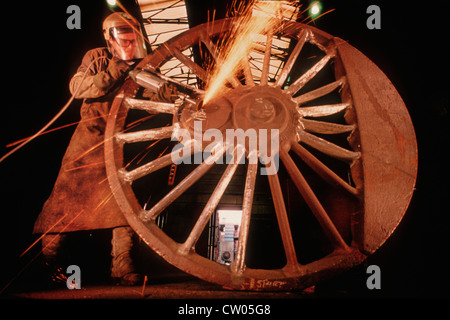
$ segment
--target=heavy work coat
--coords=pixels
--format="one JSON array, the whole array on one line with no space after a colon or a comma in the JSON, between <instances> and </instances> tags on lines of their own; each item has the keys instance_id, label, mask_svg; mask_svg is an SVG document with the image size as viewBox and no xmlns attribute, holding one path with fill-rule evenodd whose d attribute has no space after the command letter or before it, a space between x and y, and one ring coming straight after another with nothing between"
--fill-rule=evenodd
<instances>
[{"instance_id":1,"label":"heavy work coat","mask_svg":"<svg viewBox=\"0 0 450 320\"><path fill-rule=\"evenodd\" d=\"M111 228L128 225L111 192L106 174L104 159L104 148L103 141L107 118L111 104L120 87L121 80L107 92L103 92L94 85L93 77L98 73L106 70L111 57L106 47L89 50L85 55L80 66L70 82L70 89L72 94L77 93L75 97L84 99L81 109L81 120L74 133L64 156L58 176L51 194L38 217L34 227L34 233L50 233ZM160 95L155 99L169 101L172 94L171 90ZM89 69L85 76L85 71Z\"/></svg>"}]
</instances>

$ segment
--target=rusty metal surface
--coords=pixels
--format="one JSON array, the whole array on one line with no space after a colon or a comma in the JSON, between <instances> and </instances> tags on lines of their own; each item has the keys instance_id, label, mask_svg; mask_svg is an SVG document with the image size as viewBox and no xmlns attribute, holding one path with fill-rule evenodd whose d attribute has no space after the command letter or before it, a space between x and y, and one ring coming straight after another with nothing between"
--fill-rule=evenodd
<instances>
[{"instance_id":1,"label":"rusty metal surface","mask_svg":"<svg viewBox=\"0 0 450 320\"><path fill-rule=\"evenodd\" d=\"M348 44L315 28L297 23L284 23L282 33L298 41L275 85L261 81L258 85L246 76L248 85L236 87L227 94L211 102L215 107L202 116L206 127L224 130L228 128L280 129L280 158L294 184L311 210L333 247L332 253L304 265L298 262L292 230L277 175L270 176L269 182L287 263L282 269L249 268L244 264L255 184L256 166L249 163L243 195L243 217L236 261L229 266L219 264L195 253L194 246L214 209L235 169L232 165L223 176L191 233L184 243L176 242L155 224L155 220L162 211L210 168L204 162L152 208L145 211L136 199L132 187L134 181L171 163L169 154L132 170L124 169L123 150L124 144L161 138L180 126L192 131L192 115L198 106L188 106L182 111L178 123L175 116L173 127L134 133L121 133L130 104L137 108L150 108L152 112L165 109L161 106L133 101L139 86L131 80L127 81L113 103L106 130L105 155L109 183L116 199L130 225L149 246L171 264L192 275L228 288L243 290L288 290L305 288L361 263L366 258L365 254L374 252L392 234L405 212L413 191L417 168L417 150L414 133L405 105L388 79L370 60ZM233 20L222 20L205 25L198 26L174 38L145 58L138 67L159 67L172 57L176 57L203 80L209 80L205 70L181 52L199 42L210 44L211 38L224 32L232 25ZM294 155L298 156L315 172L332 187L344 192L343 205L336 208L318 198L294 160ZM316 46L325 53L316 63L300 76L287 88L281 88L305 43ZM336 80L321 87L297 95L298 91L332 61ZM346 181L305 148L310 148L348 166L353 181ZM303 105L338 88L342 100L336 104ZM317 134L337 135L346 134L350 148L343 147L322 137ZM345 124L322 120L324 115L335 115L345 113ZM168 112L172 113L175 106L171 105Z\"/></svg>"},{"instance_id":2,"label":"rusty metal surface","mask_svg":"<svg viewBox=\"0 0 450 320\"><path fill-rule=\"evenodd\" d=\"M364 179L364 215L361 228L363 250L372 254L390 236L400 222L410 202L415 186L418 167L418 155L416 139L413 125L403 100L385 74L372 62L360 52L342 40L336 40L340 57L347 76L347 80L350 88L357 118L360 138Z\"/></svg>"}]
</instances>

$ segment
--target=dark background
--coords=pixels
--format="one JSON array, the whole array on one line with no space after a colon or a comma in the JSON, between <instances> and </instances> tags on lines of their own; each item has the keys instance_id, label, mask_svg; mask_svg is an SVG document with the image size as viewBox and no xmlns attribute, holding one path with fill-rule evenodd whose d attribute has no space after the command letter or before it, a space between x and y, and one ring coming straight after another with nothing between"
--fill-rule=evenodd
<instances>
[{"instance_id":1,"label":"dark background","mask_svg":"<svg viewBox=\"0 0 450 320\"><path fill-rule=\"evenodd\" d=\"M404 219L391 238L362 265L327 283L324 290L332 296L345 296L349 294L365 297L434 298L449 298L450 273L447 252L449 244L450 224L448 204L448 185L449 109L450 103L448 50L449 30L445 1L428 2L360 0L330 1L323 0L324 12L332 8L336 10L314 22L315 27L346 40L368 57L385 72L404 100L412 119L416 131L419 153L419 169L416 190ZM25 4L7 3L7 18L2 20L2 67L3 75L0 135L0 156L9 151L7 144L35 133L57 113L70 97L68 84L87 50L104 45L101 29L102 20L111 12L105 2L99 0L31 2ZM0 164L1 194L0 284L2 288L10 282L10 288L31 285L33 280L40 281L26 274L36 266L33 259L38 251L32 250L22 257L18 257L36 238L32 233L33 223L50 193L57 175L62 157L75 127L74 126L39 137ZM370 263L380 266L382 289L375 292L368 290L365 285L367 277L365 270ZM81 30L69 30L66 26L67 6L77 4L81 10ZM381 9L381 30L367 30L367 6L377 4ZM69 109L52 127L79 121L80 101L75 101ZM198 8L204 8L205 3L198 1Z\"/></svg>"}]
</instances>

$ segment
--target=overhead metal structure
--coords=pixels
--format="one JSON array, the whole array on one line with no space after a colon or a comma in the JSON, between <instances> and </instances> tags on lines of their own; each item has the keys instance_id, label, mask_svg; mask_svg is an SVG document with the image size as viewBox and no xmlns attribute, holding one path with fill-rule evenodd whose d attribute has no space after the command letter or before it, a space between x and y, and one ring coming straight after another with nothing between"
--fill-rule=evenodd
<instances>
[{"instance_id":1,"label":"overhead metal structure","mask_svg":"<svg viewBox=\"0 0 450 320\"><path fill-rule=\"evenodd\" d=\"M153 50L163 43L182 32L183 32L189 29L185 0L162 0L158 1L146 0L139 0L138 2L142 13L143 23L151 45Z\"/></svg>"}]
</instances>

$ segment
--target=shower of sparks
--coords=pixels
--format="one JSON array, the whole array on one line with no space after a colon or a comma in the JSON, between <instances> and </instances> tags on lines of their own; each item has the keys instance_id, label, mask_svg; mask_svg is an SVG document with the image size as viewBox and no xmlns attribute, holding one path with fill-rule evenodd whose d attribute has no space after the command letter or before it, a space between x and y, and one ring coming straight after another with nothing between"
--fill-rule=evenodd
<instances>
[{"instance_id":1,"label":"shower of sparks","mask_svg":"<svg viewBox=\"0 0 450 320\"><path fill-rule=\"evenodd\" d=\"M216 65L212 71L212 75L206 89L204 100L204 105L214 97L218 95L223 89L228 80L236 74L241 66L242 59L247 57L250 51L255 45L254 39L256 35L265 34L272 31L279 20L282 7L281 2L275 1L265 1L258 4L259 14L253 16L253 5L248 6L244 11L242 16L231 32L230 41L222 46L220 58L221 63Z\"/></svg>"},{"instance_id":2,"label":"shower of sparks","mask_svg":"<svg viewBox=\"0 0 450 320\"><path fill-rule=\"evenodd\" d=\"M251 51L262 45L257 39L262 36L267 36L267 41L271 41L271 37L277 33L276 25L279 25L280 20L291 20L296 21L306 13L307 15L302 22L308 24L325 15L333 11L332 9L320 14L321 9L320 2L313 2L302 11L299 10L302 5L297 3L295 7L283 1L250 1L249 5L243 9L238 10L237 15L240 17L238 21L233 27L227 42L220 44L220 53L215 65L211 72L211 76L206 87L203 105L205 105L212 99L225 91L228 83L233 83L232 81L238 72L245 69L246 65L243 61L249 57Z\"/></svg>"}]
</instances>

